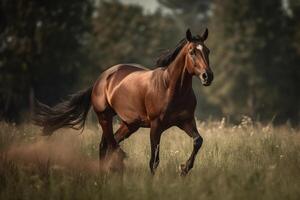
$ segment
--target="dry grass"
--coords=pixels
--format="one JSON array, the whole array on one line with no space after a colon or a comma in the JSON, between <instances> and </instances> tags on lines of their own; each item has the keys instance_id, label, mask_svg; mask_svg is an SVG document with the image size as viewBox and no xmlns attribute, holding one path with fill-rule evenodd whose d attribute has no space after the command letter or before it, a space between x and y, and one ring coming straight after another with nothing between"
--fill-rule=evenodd
<instances>
[{"instance_id":1,"label":"dry grass","mask_svg":"<svg viewBox=\"0 0 300 200\"><path fill-rule=\"evenodd\" d=\"M126 168L123 174L101 174L98 170L97 153L100 133L87 128L82 135L70 130L61 130L50 138L39 136L39 128L26 124L18 127L0 122L0 199L129 199L133 200L148 199L300 199L300 132L288 126L274 128L270 125L253 124L249 118L245 118L239 126L226 125L224 121L218 122L198 123L198 127L204 139L204 143L190 174L184 178L180 177L178 168L188 157L192 149L192 140L177 128L171 128L163 134L161 145L161 161L156 175L152 177L148 169L149 153L149 137L147 129L142 129L122 144L129 157L126 161Z\"/></svg>"}]
</instances>

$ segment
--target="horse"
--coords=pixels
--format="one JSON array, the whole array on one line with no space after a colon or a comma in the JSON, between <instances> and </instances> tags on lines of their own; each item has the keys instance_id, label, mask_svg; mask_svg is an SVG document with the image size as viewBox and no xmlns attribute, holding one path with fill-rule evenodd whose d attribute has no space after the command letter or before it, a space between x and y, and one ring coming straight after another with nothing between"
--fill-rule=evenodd
<instances>
[{"instance_id":1,"label":"horse","mask_svg":"<svg viewBox=\"0 0 300 200\"><path fill-rule=\"evenodd\" d=\"M150 133L151 155L149 165L151 173L154 174L159 164L159 152L161 135L167 129L173 126L177 126L193 139L193 149L191 155L185 163L180 165L181 175L185 176L193 167L196 156L203 143L203 139L198 132L194 115L197 101L192 86L192 80L193 76L199 77L203 86L209 86L213 80L213 73L209 64L209 49L204 43L208 36L208 28L201 35L193 35L189 29L186 31L185 38L180 41L173 50L161 55L156 62L157 68L151 70L136 64L119 64L111 67L101 73L94 85L87 89L71 95L69 99L60 103L53 107L37 102L37 107L35 123L43 128L44 135L50 135L55 131L63 127L68 127L78 130L83 129L87 115L91 106L97 116L100 125L102 129L102 136L99 148L99 160L105 160L113 152L117 152L125 157L125 152L120 148L119 144L142 127L150 128ZM113 118L117 115L121 122L120 126L117 131L113 134Z\"/></svg>"}]
</instances>

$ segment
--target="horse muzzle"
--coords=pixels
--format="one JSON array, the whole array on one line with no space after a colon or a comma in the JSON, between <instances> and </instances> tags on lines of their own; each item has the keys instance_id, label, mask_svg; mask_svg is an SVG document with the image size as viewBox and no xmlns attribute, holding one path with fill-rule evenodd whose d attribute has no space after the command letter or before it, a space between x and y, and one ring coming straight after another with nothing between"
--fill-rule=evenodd
<instances>
[{"instance_id":1,"label":"horse muzzle","mask_svg":"<svg viewBox=\"0 0 300 200\"><path fill-rule=\"evenodd\" d=\"M211 85L212 82L214 77L212 72L204 72L200 74L199 77L203 86L207 86Z\"/></svg>"}]
</instances>

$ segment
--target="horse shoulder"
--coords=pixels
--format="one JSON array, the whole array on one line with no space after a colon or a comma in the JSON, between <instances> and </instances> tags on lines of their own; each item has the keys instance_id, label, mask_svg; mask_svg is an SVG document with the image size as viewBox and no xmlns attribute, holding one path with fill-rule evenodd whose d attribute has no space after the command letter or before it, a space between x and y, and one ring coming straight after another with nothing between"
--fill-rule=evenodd
<instances>
[{"instance_id":1,"label":"horse shoulder","mask_svg":"<svg viewBox=\"0 0 300 200\"><path fill-rule=\"evenodd\" d=\"M151 71L151 75L147 84L145 96L145 105L148 116L150 120L159 117L164 110L168 104L168 98L169 94L168 93L168 89L165 82L163 78L163 69L161 68L155 68L157 69Z\"/></svg>"}]
</instances>

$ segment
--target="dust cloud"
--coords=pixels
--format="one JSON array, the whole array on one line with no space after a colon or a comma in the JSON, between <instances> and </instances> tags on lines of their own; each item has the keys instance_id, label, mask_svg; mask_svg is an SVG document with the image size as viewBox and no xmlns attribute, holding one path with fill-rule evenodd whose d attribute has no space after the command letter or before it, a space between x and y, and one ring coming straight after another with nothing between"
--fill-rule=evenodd
<instances>
[{"instance_id":1,"label":"dust cloud","mask_svg":"<svg viewBox=\"0 0 300 200\"><path fill-rule=\"evenodd\" d=\"M99 162L98 158L95 158L84 153L84 145L91 143L91 140L98 140L99 136L92 135L91 133L84 133L80 135L68 132L66 133L61 133L50 136L38 136L33 142L23 141L13 144L5 151L1 153L5 158L7 160L25 168L32 170L36 168L44 168L62 171L77 171L91 173L108 172L116 169L120 170L124 167L122 162L118 159L118 153L113 153L105 162L103 161ZM88 149L86 151L90 152L92 150ZM97 149L93 150L97 152Z\"/></svg>"}]
</instances>

